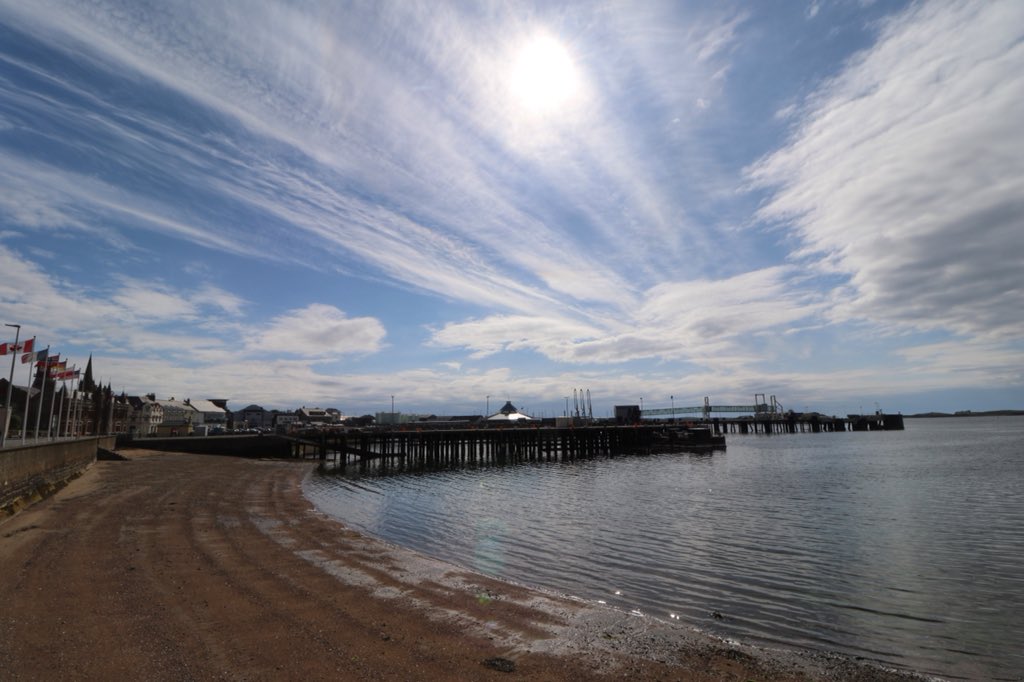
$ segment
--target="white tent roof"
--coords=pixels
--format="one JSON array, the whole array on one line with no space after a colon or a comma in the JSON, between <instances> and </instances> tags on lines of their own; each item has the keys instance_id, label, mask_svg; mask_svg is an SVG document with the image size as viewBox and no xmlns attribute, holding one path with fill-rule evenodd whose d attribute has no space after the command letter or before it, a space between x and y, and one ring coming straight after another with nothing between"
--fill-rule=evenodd
<instances>
[{"instance_id":1,"label":"white tent roof","mask_svg":"<svg viewBox=\"0 0 1024 682\"><path fill-rule=\"evenodd\" d=\"M487 421L509 421L534 420L530 416L520 412L512 405L511 401L507 401L505 405L496 414L487 417Z\"/></svg>"},{"instance_id":2,"label":"white tent roof","mask_svg":"<svg viewBox=\"0 0 1024 682\"><path fill-rule=\"evenodd\" d=\"M534 419L528 415L516 412L517 413L508 414L498 413L487 418L488 421L509 421L532 420Z\"/></svg>"}]
</instances>

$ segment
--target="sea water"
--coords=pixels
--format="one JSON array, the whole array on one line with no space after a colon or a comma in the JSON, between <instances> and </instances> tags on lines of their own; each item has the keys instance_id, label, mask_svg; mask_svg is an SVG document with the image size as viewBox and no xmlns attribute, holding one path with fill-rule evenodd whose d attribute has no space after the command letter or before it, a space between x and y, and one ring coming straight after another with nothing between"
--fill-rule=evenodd
<instances>
[{"instance_id":1,"label":"sea water","mask_svg":"<svg viewBox=\"0 0 1024 682\"><path fill-rule=\"evenodd\" d=\"M971 679L1019 679L1024 672L1024 417L974 417L906 420L906 431L742 436L729 435L726 452L609 457L566 463L539 463L381 477L314 475L305 491L320 509L363 532L496 577L555 590L666 620L690 623L715 634L756 644L836 651L930 674Z\"/></svg>"}]
</instances>

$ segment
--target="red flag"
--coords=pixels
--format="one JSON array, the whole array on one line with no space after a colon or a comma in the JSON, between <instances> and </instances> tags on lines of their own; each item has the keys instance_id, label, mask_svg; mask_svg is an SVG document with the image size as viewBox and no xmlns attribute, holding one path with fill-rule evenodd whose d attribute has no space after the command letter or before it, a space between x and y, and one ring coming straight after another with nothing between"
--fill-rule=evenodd
<instances>
[{"instance_id":1,"label":"red flag","mask_svg":"<svg viewBox=\"0 0 1024 682\"><path fill-rule=\"evenodd\" d=\"M22 344L17 344L8 342L0 344L0 355L4 355L16 353L22 348Z\"/></svg>"},{"instance_id":2,"label":"red flag","mask_svg":"<svg viewBox=\"0 0 1024 682\"><path fill-rule=\"evenodd\" d=\"M26 353L32 352L34 349L34 345L35 337L31 338L31 339L24 341L21 345L20 351Z\"/></svg>"}]
</instances>

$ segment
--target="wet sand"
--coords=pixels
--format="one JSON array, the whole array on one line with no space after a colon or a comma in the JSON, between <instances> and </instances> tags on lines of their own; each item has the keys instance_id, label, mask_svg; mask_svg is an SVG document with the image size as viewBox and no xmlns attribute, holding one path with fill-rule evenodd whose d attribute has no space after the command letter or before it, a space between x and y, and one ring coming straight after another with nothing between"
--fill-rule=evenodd
<instances>
[{"instance_id":1,"label":"wet sand","mask_svg":"<svg viewBox=\"0 0 1024 682\"><path fill-rule=\"evenodd\" d=\"M302 494L301 483L314 467L309 463L125 450L128 461L99 462L54 496L0 522L0 680L101 679L185 680L190 679L267 680L290 679L383 680L801 680L805 679L880 680L909 678L834 655L770 651L725 643L685 627L505 583L361 535L318 512Z\"/></svg>"}]
</instances>

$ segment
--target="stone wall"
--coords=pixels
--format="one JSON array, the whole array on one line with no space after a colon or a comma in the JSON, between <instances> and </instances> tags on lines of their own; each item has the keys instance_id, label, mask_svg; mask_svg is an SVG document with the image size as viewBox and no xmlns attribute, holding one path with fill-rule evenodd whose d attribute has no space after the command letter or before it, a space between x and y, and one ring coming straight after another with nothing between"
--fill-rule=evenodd
<instances>
[{"instance_id":1,"label":"stone wall","mask_svg":"<svg viewBox=\"0 0 1024 682\"><path fill-rule=\"evenodd\" d=\"M104 436L9 448L0 451L0 510L15 510L32 501L46 496L77 476L96 460L97 452L100 448L113 449L115 444L115 436Z\"/></svg>"}]
</instances>

